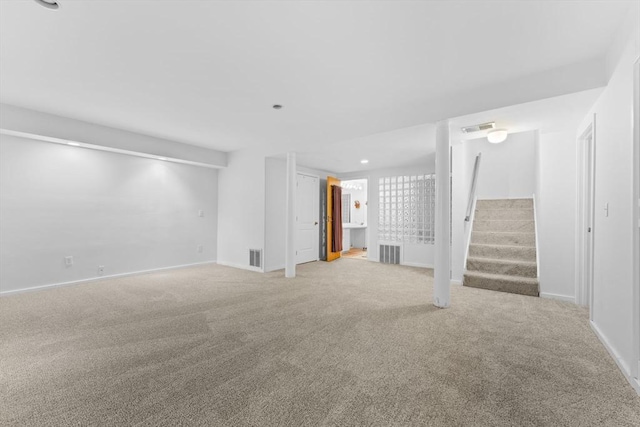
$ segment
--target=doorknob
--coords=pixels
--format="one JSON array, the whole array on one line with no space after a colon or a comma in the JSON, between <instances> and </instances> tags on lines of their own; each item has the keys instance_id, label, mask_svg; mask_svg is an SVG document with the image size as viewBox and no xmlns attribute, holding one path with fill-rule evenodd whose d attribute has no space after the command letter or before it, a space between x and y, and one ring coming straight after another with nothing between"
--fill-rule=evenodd
<instances>
[{"instance_id":1,"label":"doorknob","mask_svg":"<svg viewBox=\"0 0 640 427\"><path fill-rule=\"evenodd\" d=\"M315 220L314 225L318 225L318 222L316 221Z\"/></svg>"}]
</instances>

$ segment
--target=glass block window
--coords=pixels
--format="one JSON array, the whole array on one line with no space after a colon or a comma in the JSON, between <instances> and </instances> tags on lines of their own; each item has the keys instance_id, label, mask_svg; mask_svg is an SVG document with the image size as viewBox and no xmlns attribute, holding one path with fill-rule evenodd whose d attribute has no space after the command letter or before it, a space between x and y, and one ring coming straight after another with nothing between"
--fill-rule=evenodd
<instances>
[{"instance_id":1,"label":"glass block window","mask_svg":"<svg viewBox=\"0 0 640 427\"><path fill-rule=\"evenodd\" d=\"M420 175L385 177L379 179L379 217L378 232L380 241L417 243L422 244L434 244L435 208L435 175L429 175Z\"/></svg>"}]
</instances>

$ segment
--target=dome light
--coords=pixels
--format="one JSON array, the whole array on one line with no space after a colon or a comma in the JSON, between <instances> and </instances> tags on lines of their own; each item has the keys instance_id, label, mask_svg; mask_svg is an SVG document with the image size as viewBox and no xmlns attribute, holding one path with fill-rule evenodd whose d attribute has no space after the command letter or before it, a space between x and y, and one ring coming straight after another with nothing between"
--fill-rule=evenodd
<instances>
[{"instance_id":1,"label":"dome light","mask_svg":"<svg viewBox=\"0 0 640 427\"><path fill-rule=\"evenodd\" d=\"M496 129L489 132L488 131L487 137L488 141L495 144L500 143L506 140L508 133L506 129Z\"/></svg>"}]
</instances>

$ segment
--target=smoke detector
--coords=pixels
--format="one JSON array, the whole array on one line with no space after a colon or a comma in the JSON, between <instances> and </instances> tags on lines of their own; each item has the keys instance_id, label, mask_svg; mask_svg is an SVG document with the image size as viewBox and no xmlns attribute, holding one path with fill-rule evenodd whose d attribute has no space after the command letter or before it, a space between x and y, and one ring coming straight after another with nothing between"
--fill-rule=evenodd
<instances>
[{"instance_id":1,"label":"smoke detector","mask_svg":"<svg viewBox=\"0 0 640 427\"><path fill-rule=\"evenodd\" d=\"M461 129L463 133L470 133L489 130L495 129L495 122L486 122L488 123L484 123L470 126L462 127Z\"/></svg>"}]
</instances>

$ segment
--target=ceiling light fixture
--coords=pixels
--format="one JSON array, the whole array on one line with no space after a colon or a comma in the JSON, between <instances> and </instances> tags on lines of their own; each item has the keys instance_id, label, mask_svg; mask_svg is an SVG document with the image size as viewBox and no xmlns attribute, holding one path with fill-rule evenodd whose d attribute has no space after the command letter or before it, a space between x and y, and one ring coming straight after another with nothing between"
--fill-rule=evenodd
<instances>
[{"instance_id":1,"label":"ceiling light fixture","mask_svg":"<svg viewBox=\"0 0 640 427\"><path fill-rule=\"evenodd\" d=\"M47 8L50 9L55 10L59 8L59 4L54 0L34 0L34 1L42 6Z\"/></svg>"},{"instance_id":2,"label":"ceiling light fixture","mask_svg":"<svg viewBox=\"0 0 640 427\"><path fill-rule=\"evenodd\" d=\"M496 129L489 132L488 131L487 137L488 141L495 144L500 143L506 140L508 133L506 129Z\"/></svg>"},{"instance_id":3,"label":"ceiling light fixture","mask_svg":"<svg viewBox=\"0 0 640 427\"><path fill-rule=\"evenodd\" d=\"M365 159L363 159L359 162L362 164L366 164L369 163L369 160Z\"/></svg>"},{"instance_id":4,"label":"ceiling light fixture","mask_svg":"<svg viewBox=\"0 0 640 427\"><path fill-rule=\"evenodd\" d=\"M274 109L278 110L283 108L283 106L278 104L274 104L276 105L273 105L273 109Z\"/></svg>"}]
</instances>

